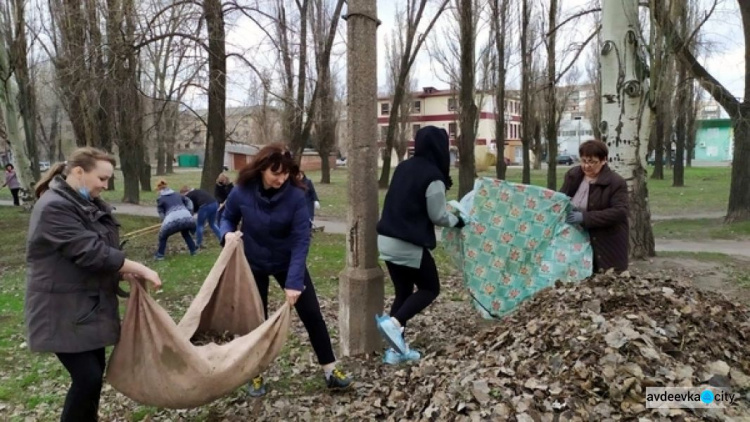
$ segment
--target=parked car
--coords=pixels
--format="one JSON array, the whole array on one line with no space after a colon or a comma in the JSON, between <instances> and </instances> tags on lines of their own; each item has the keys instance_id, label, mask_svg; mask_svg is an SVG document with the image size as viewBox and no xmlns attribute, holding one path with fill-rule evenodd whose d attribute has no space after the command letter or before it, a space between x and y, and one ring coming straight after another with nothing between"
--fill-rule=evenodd
<instances>
[{"instance_id":1,"label":"parked car","mask_svg":"<svg viewBox=\"0 0 750 422\"><path fill-rule=\"evenodd\" d=\"M655 157L653 154L647 158L647 164L652 166L655 165L655 161L656 161ZM674 155L670 155L670 165L674 167L674 159L675 159ZM667 165L667 158L666 156L662 156L662 163L663 165Z\"/></svg>"},{"instance_id":2,"label":"parked car","mask_svg":"<svg viewBox=\"0 0 750 422\"><path fill-rule=\"evenodd\" d=\"M559 155L557 158L557 164L566 165L573 165L573 164L578 162L579 161L577 156L573 155Z\"/></svg>"},{"instance_id":3,"label":"parked car","mask_svg":"<svg viewBox=\"0 0 750 422\"><path fill-rule=\"evenodd\" d=\"M49 170L50 166L50 162L48 161L40 161L39 164L39 170L41 171L45 171Z\"/></svg>"}]
</instances>

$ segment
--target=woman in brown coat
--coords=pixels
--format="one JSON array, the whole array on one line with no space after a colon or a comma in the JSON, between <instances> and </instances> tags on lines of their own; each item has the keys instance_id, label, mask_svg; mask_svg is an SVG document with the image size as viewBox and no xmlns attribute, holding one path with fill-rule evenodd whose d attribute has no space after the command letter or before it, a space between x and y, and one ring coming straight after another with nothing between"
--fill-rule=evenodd
<instances>
[{"instance_id":1,"label":"woman in brown coat","mask_svg":"<svg viewBox=\"0 0 750 422\"><path fill-rule=\"evenodd\" d=\"M627 185L624 179L610 169L607 163L608 149L604 142L593 140L580 144L579 151L582 164L571 169L566 173L561 191L570 197L575 210L567 216L566 222L573 224L579 224L588 231L594 254L593 260L595 272L612 268L619 272L627 270L628 266L629 227L628 222L628 196Z\"/></svg>"},{"instance_id":2,"label":"woman in brown coat","mask_svg":"<svg viewBox=\"0 0 750 422\"><path fill-rule=\"evenodd\" d=\"M30 219L27 248L27 285L25 301L25 315L30 349L35 352L54 352L71 376L72 383L66 397L61 420L81 422L96 421L105 365L105 347L117 343L120 331L117 293L119 280L146 279L157 289L161 284L158 274L142 264L126 259L124 253L119 247L119 224L112 214L112 208L99 198L112 176L115 162L113 158L104 152L93 148L82 148L75 151L67 162L55 164L35 187L37 200Z\"/></svg>"}]
</instances>

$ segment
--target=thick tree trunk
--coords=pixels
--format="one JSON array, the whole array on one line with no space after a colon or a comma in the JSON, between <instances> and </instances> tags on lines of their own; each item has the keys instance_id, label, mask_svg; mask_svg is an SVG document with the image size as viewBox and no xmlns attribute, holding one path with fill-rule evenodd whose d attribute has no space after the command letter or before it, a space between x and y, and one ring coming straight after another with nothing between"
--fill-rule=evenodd
<instances>
[{"instance_id":1,"label":"thick tree trunk","mask_svg":"<svg viewBox=\"0 0 750 422\"><path fill-rule=\"evenodd\" d=\"M30 75L27 58L26 23L24 6L25 0L14 0L13 4L15 15L15 34L11 49L11 55L14 68L14 73L18 86L19 94L17 98L20 112L24 122L23 126L25 134L26 150L29 155L32 177L36 180L40 178L39 161L36 134L36 94Z\"/></svg>"},{"instance_id":2,"label":"thick tree trunk","mask_svg":"<svg viewBox=\"0 0 750 422\"><path fill-rule=\"evenodd\" d=\"M646 105L647 83L645 75L636 73L641 59L638 54L639 50L638 0L624 0L620 2L602 2L602 35L604 43L601 50L602 88L602 137L609 147L609 166L627 181L629 193L630 257L636 259L642 259L655 255L654 241L650 218L646 180L645 159L649 109Z\"/></svg>"},{"instance_id":3,"label":"thick tree trunk","mask_svg":"<svg viewBox=\"0 0 750 422\"><path fill-rule=\"evenodd\" d=\"M224 19L221 0L204 0L204 14L208 30L209 64L208 117L204 165L201 178L201 189L211 191L215 183L216 177L223 171L226 136L226 63Z\"/></svg>"},{"instance_id":4,"label":"thick tree trunk","mask_svg":"<svg viewBox=\"0 0 750 422\"><path fill-rule=\"evenodd\" d=\"M740 117L733 119L734 127L734 151L732 159L731 183L727 216L725 220L728 223L750 220L750 189L747 188L750 184L750 157L750 104L744 103L740 106Z\"/></svg>"},{"instance_id":5,"label":"thick tree trunk","mask_svg":"<svg viewBox=\"0 0 750 422\"><path fill-rule=\"evenodd\" d=\"M675 131L676 139L675 161L673 169L673 187L684 187L684 159L689 113L689 94L688 85L692 85L692 81L687 79L687 70L684 65L680 64L679 67L677 99L676 98L677 107L676 114L677 114Z\"/></svg>"},{"instance_id":6,"label":"thick tree trunk","mask_svg":"<svg viewBox=\"0 0 750 422\"><path fill-rule=\"evenodd\" d=\"M478 115L478 111L475 101L476 84L475 71L475 43L476 31L474 25L474 8L473 0L460 0L459 7L460 46L460 85L459 89L460 133L458 145L460 161L459 170L459 182L458 197L460 198L473 189L476 174L475 151L475 140L476 136L475 125Z\"/></svg>"}]
</instances>

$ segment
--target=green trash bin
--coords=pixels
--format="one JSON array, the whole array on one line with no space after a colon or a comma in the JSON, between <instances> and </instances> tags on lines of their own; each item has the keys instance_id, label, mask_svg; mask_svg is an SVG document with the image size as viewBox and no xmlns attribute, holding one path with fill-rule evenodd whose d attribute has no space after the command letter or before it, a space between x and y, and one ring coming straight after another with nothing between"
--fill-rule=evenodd
<instances>
[{"instance_id":1,"label":"green trash bin","mask_svg":"<svg viewBox=\"0 0 750 422\"><path fill-rule=\"evenodd\" d=\"M196 155L183 154L178 156L178 167L199 167L199 157L200 156Z\"/></svg>"}]
</instances>

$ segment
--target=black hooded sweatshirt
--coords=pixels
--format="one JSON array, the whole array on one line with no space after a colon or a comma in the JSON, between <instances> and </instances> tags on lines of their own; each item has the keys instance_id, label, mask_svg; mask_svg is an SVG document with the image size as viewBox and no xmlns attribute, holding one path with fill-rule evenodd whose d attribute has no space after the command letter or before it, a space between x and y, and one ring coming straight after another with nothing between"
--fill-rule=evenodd
<instances>
[{"instance_id":1,"label":"black hooded sweatshirt","mask_svg":"<svg viewBox=\"0 0 750 422\"><path fill-rule=\"evenodd\" d=\"M382 216L377 226L378 234L398 239L433 250L436 245L435 227L428 214L426 195L427 188L433 181L442 180L448 190L452 186L452 181L449 175L450 165L449 140L446 130L433 126L426 126L418 131L415 138L415 155L399 164L395 170L384 203Z\"/></svg>"}]
</instances>

